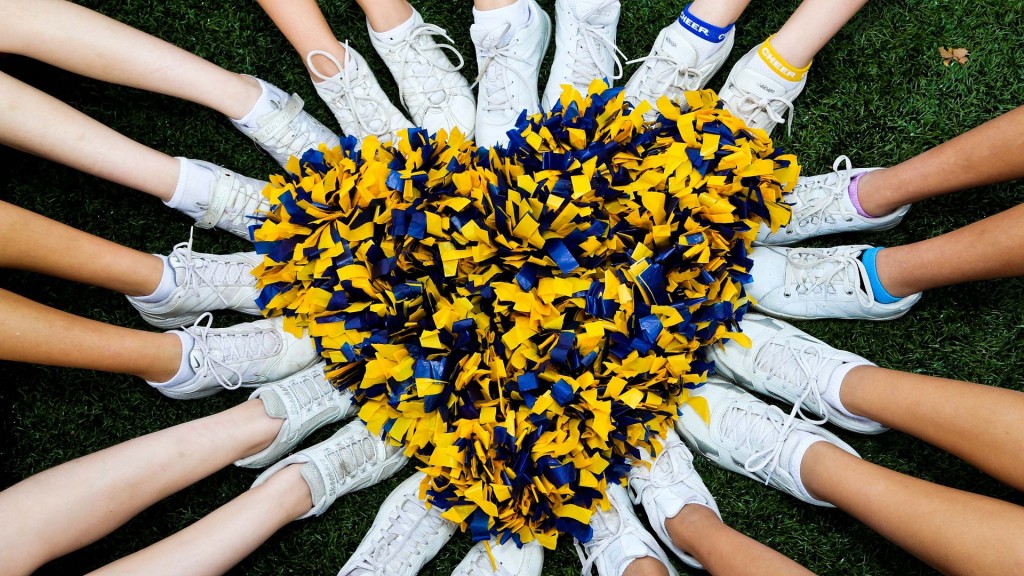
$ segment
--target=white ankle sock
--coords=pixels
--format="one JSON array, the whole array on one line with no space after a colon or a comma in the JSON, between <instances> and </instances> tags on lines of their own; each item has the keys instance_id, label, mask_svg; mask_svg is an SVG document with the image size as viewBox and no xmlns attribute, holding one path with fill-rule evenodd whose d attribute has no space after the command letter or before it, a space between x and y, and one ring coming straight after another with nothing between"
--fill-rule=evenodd
<instances>
[{"instance_id":1,"label":"white ankle sock","mask_svg":"<svg viewBox=\"0 0 1024 576\"><path fill-rule=\"evenodd\" d=\"M506 44L519 29L527 25L533 17L528 0L518 0L514 3L501 8L490 10L479 10L474 7L472 11L475 24L483 28L496 28L509 23L510 28L503 38L501 44Z\"/></svg>"},{"instance_id":2,"label":"white ankle sock","mask_svg":"<svg viewBox=\"0 0 1024 576\"><path fill-rule=\"evenodd\" d=\"M190 359L190 355L195 343L194 338L189 334L181 329L169 332L178 336L181 341L182 351L182 357L178 372L169 381L158 383L150 383L154 386L158 387L179 385L189 380L195 376L195 372L191 365Z\"/></svg>"},{"instance_id":3,"label":"white ankle sock","mask_svg":"<svg viewBox=\"0 0 1024 576\"><path fill-rule=\"evenodd\" d=\"M177 157L180 163L180 169L178 181L172 198L164 203L167 205L197 219L204 213L209 202L212 189L218 175L207 168L193 160L182 157Z\"/></svg>"},{"instance_id":4,"label":"white ankle sock","mask_svg":"<svg viewBox=\"0 0 1024 576\"><path fill-rule=\"evenodd\" d=\"M861 366L874 366L870 363L845 362L834 368L830 374L828 384L822 392L822 399L833 409L838 411L848 417L866 422L873 422L869 419L852 413L842 404L841 400L840 391L843 380L852 369Z\"/></svg>"},{"instance_id":5,"label":"white ankle sock","mask_svg":"<svg viewBox=\"0 0 1024 576\"><path fill-rule=\"evenodd\" d=\"M697 54L697 60L696 64L698 65L717 52L727 44L723 41L713 42L694 34L684 26L677 19L671 26L676 28L679 33L685 35L689 40L689 44L693 47Z\"/></svg>"},{"instance_id":6,"label":"white ankle sock","mask_svg":"<svg viewBox=\"0 0 1024 576\"><path fill-rule=\"evenodd\" d=\"M247 128L253 130L258 128L258 120L267 114L279 109L288 98L288 95L281 89L258 78L253 77L260 85L262 89L262 94L247 114L239 119L234 120Z\"/></svg>"},{"instance_id":7,"label":"white ankle sock","mask_svg":"<svg viewBox=\"0 0 1024 576\"><path fill-rule=\"evenodd\" d=\"M177 286L176 273L168 258L162 255L153 255L160 258L163 263L163 272L159 284L152 294L136 297L135 300L147 303L155 303L163 301L171 295Z\"/></svg>"},{"instance_id":8,"label":"white ankle sock","mask_svg":"<svg viewBox=\"0 0 1024 576\"><path fill-rule=\"evenodd\" d=\"M806 488L803 483L801 472L802 461L808 449L815 443L819 441L825 441L824 439L811 433L801 432L797 441L798 443L791 454L789 460L789 470L790 474L797 484L797 489L805 495L813 497Z\"/></svg>"},{"instance_id":9,"label":"white ankle sock","mask_svg":"<svg viewBox=\"0 0 1024 576\"><path fill-rule=\"evenodd\" d=\"M407 36L412 29L424 23L422 17L414 7L413 12L409 19L395 27L391 29L378 32L369 27L370 33L377 41L387 44L395 44Z\"/></svg>"}]
</instances>

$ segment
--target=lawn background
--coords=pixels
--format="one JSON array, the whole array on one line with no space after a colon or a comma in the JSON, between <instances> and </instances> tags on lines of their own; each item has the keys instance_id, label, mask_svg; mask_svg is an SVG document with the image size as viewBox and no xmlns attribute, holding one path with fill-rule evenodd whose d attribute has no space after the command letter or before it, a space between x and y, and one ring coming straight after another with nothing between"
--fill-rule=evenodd
<instances>
[{"instance_id":1,"label":"lawn background","mask_svg":"<svg viewBox=\"0 0 1024 576\"><path fill-rule=\"evenodd\" d=\"M849 154L856 166L893 165L1019 105L1024 97L1024 7L1020 1L876 0L863 9L818 56L796 108L792 138L777 130L779 145L798 154L806 175L828 171L836 155ZM130 376L0 362L0 488L58 464L134 437L221 410L242 401L243 390L193 402L171 401ZM1021 390L1023 295L1021 280L1005 280L930 291L906 318L888 323L806 322L799 326L834 345L860 353L884 366ZM266 175L277 166L215 112L187 102L82 78L23 57L0 57L0 69L30 83L134 139L171 154L212 161L251 176ZM823 574L927 574L929 569L844 513L811 507L746 479L697 462L728 523ZM200 55L228 69L259 76L303 97L310 113L335 127L332 117L316 95L295 54L254 2L92 0L82 3ZM0 198L103 237L149 252L165 253L188 237L190 221L153 198L0 146ZM339 500L325 516L287 526L231 573L238 574L334 574L355 549L388 492L409 472L379 486ZM40 570L40 574L81 574L180 530L246 489L257 473L230 467L148 509L115 533ZM1021 503L1021 495L950 456L898 432L874 438L841 433L867 460L935 482ZM813 245L864 243L895 245L940 234L1018 204L1021 187L1007 185L967 191L916 205L900 227L882 234L831 238ZM107 291L31 274L2 271L0 286L66 311L118 325L148 328L123 298ZM645 55L659 29L672 20L682 6L674 1L624 0L618 45L631 59ZM782 24L798 2L755 2L738 23L736 49L709 87L719 88L734 60ZM322 1L323 9L338 36L365 55L391 97L397 98L396 88L369 44L361 13L353 1ZM471 80L476 72L469 35L470 2L415 1L426 20L447 28L467 62L464 72ZM471 545L460 533L422 573L448 575ZM206 252L242 251L246 243L222 232L196 230L195 249ZM569 541L546 557L545 574L577 574L580 566ZM944 67L936 49L941 45L970 49L969 65ZM221 313L216 324L228 325L246 318ZM323 429L310 443L330 435ZM541 5L553 15L552 0Z\"/></svg>"}]
</instances>

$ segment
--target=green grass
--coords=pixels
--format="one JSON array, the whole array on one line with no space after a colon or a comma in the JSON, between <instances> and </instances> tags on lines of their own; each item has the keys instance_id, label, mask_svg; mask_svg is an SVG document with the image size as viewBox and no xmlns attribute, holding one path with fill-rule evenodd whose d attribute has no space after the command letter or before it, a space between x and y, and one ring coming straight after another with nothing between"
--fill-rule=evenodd
<instances>
[{"instance_id":1,"label":"green grass","mask_svg":"<svg viewBox=\"0 0 1024 576\"><path fill-rule=\"evenodd\" d=\"M1019 0L985 0L970 2L877 0L869 4L820 54L797 106L793 137L779 136L780 145L799 154L806 175L826 171L837 154L849 154L857 166L890 165L913 156L1022 103L1024 79L1018 60L1024 48L1024 23ZM131 377L5 362L0 367L0 487L64 462L139 435L216 412L241 401L242 391L195 402L169 401ZM886 323L815 322L799 325L829 343L857 352L887 367L1020 389L1024 355L1017 341L1024 327L1024 291L1018 279L934 290L903 320ZM717 498L726 522L823 574L925 574L931 570L842 512L807 506L767 488L699 462L698 468ZM209 160L253 176L265 175L277 167L218 114L189 103L78 77L20 57L5 57L0 67L139 141L172 154ZM315 94L297 57L253 2L201 2L197 0L99 2L85 3L115 18L191 50L228 69L256 75L303 96L311 113L324 120L332 118ZM151 198L34 157L0 147L0 172L4 199L89 232L146 251L164 253L188 236L189 222ZM399 478L338 502L324 517L287 526L232 572L237 574L334 573L347 560L370 524L377 507ZM111 535L42 569L41 574L69 574L95 568L180 530L245 490L256 474L231 467L155 505ZM841 433L868 460L932 481L1024 504L1020 495L956 459L913 438L893 432L872 439ZM862 242L892 245L935 236L1017 204L1021 188L1007 185L965 192L918 204L900 227L880 235L830 238L819 245ZM18 272L0 272L0 286L70 312L122 326L148 328L121 297L100 289ZM619 32L620 46L630 58L645 55L657 31L674 18L681 4L662 0L626 0ZM710 87L718 88L731 64L748 48L779 27L797 3L754 2L739 24L736 50ZM462 53L471 61L469 2L417 1L426 19L448 29ZM324 2L324 10L337 35L368 56L372 55L361 14L353 1ZM459 534L423 573L448 575L471 544ZM224 233L196 231L196 249L208 252L243 250L244 243ZM577 574L580 566L567 540L546 561L545 574ZM968 47L973 55L968 66L943 67L936 51L939 45ZM391 96L398 96L381 63L368 58ZM217 321L223 326L241 319L222 315ZM468 63L465 74L475 76L475 65ZM551 12L553 1L541 2Z\"/></svg>"}]
</instances>

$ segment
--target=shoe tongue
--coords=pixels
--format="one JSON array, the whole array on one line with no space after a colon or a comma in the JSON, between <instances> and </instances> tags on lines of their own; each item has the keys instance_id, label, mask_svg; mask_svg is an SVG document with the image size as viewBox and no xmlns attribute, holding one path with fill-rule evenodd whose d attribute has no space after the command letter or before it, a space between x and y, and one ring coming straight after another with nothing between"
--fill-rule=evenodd
<instances>
[{"instance_id":1,"label":"shoe tongue","mask_svg":"<svg viewBox=\"0 0 1024 576\"><path fill-rule=\"evenodd\" d=\"M609 25L615 23L619 10L619 2L610 3L605 0L578 0L573 8L577 17L583 22L592 25Z\"/></svg>"},{"instance_id":2,"label":"shoe tongue","mask_svg":"<svg viewBox=\"0 0 1024 576\"><path fill-rule=\"evenodd\" d=\"M773 97L778 97L786 94L786 90L783 85L766 75L750 69L743 69L737 73L734 80L736 84L741 90L752 93L755 97L762 98Z\"/></svg>"},{"instance_id":3,"label":"shoe tongue","mask_svg":"<svg viewBox=\"0 0 1024 576\"><path fill-rule=\"evenodd\" d=\"M665 29L661 48L664 55L670 57L682 65L693 67L697 65L698 61L698 54L684 35L690 33L677 30L675 26L671 26Z\"/></svg>"},{"instance_id":4,"label":"shoe tongue","mask_svg":"<svg viewBox=\"0 0 1024 576\"><path fill-rule=\"evenodd\" d=\"M484 49L494 49L499 48L504 45L503 41L503 34L506 26L485 27L477 25L473 25L470 30L471 38L475 44Z\"/></svg>"}]
</instances>

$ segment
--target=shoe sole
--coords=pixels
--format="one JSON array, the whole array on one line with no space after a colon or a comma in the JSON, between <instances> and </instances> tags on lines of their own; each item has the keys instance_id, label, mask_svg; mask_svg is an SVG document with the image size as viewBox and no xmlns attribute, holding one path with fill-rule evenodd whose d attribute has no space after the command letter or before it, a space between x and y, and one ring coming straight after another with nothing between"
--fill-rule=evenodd
<instances>
[{"instance_id":1,"label":"shoe sole","mask_svg":"<svg viewBox=\"0 0 1024 576\"><path fill-rule=\"evenodd\" d=\"M768 316L780 319L793 321L812 320L822 320L826 319L835 320L857 320L880 321L887 321L901 318L909 312L910 308L899 312L895 314L881 317L847 317L825 316L809 316L793 315L764 308L755 303L752 306L755 310Z\"/></svg>"}]
</instances>

